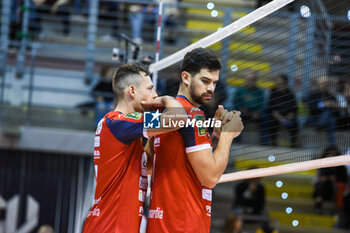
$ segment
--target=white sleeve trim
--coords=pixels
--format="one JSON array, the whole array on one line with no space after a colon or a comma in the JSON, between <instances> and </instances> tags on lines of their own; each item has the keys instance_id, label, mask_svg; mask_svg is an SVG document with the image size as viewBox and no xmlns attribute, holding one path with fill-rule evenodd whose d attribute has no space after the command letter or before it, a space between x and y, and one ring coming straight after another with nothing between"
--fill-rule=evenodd
<instances>
[{"instance_id":1,"label":"white sleeve trim","mask_svg":"<svg viewBox=\"0 0 350 233\"><path fill-rule=\"evenodd\" d=\"M147 129L143 129L143 136L148 139L149 139L148 132L147 134Z\"/></svg>"},{"instance_id":2,"label":"white sleeve trim","mask_svg":"<svg viewBox=\"0 0 350 233\"><path fill-rule=\"evenodd\" d=\"M189 147L186 147L186 153L189 153L198 151L206 149L212 149L211 145L208 142L207 144L203 144Z\"/></svg>"}]
</instances>

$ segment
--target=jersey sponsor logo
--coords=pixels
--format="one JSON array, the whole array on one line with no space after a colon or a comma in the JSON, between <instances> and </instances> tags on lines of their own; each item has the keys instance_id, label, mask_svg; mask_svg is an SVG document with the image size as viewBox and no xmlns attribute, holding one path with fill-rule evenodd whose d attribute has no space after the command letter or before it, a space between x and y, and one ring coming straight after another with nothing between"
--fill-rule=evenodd
<instances>
[{"instance_id":1,"label":"jersey sponsor logo","mask_svg":"<svg viewBox=\"0 0 350 233\"><path fill-rule=\"evenodd\" d=\"M159 219L163 219L164 213L165 212L161 209L160 208L160 207L155 208L157 209L150 209L149 212L149 216L147 217L152 218Z\"/></svg>"},{"instance_id":2,"label":"jersey sponsor logo","mask_svg":"<svg viewBox=\"0 0 350 233\"><path fill-rule=\"evenodd\" d=\"M202 198L205 200L212 201L212 190L208 189L202 189Z\"/></svg>"},{"instance_id":3,"label":"jersey sponsor logo","mask_svg":"<svg viewBox=\"0 0 350 233\"><path fill-rule=\"evenodd\" d=\"M160 118L161 120L161 114L158 109L155 113L154 111L148 112L144 112L144 121L143 125L145 129L156 129L160 128L161 123Z\"/></svg>"},{"instance_id":4,"label":"jersey sponsor logo","mask_svg":"<svg viewBox=\"0 0 350 233\"><path fill-rule=\"evenodd\" d=\"M139 192L139 193L138 197L139 201L144 202L145 200L146 195L146 191L140 189Z\"/></svg>"},{"instance_id":5,"label":"jersey sponsor logo","mask_svg":"<svg viewBox=\"0 0 350 233\"><path fill-rule=\"evenodd\" d=\"M206 206L206 215L210 217L211 217L211 206L207 205Z\"/></svg>"},{"instance_id":6,"label":"jersey sponsor logo","mask_svg":"<svg viewBox=\"0 0 350 233\"><path fill-rule=\"evenodd\" d=\"M142 113L136 112L131 112L124 115L125 118L135 119L137 120L141 119L142 115Z\"/></svg>"},{"instance_id":7,"label":"jersey sponsor logo","mask_svg":"<svg viewBox=\"0 0 350 233\"><path fill-rule=\"evenodd\" d=\"M95 134L98 135L101 133L104 120L105 119L101 119L98 124L97 127Z\"/></svg>"},{"instance_id":8,"label":"jersey sponsor logo","mask_svg":"<svg viewBox=\"0 0 350 233\"><path fill-rule=\"evenodd\" d=\"M100 136L95 136L94 141L94 147L99 147L100 145Z\"/></svg>"},{"instance_id":9,"label":"jersey sponsor logo","mask_svg":"<svg viewBox=\"0 0 350 233\"><path fill-rule=\"evenodd\" d=\"M197 123L198 130L198 132L199 136L203 136L207 134L207 131L203 124ZM197 122L202 122L204 123L205 119L203 115L199 114L200 115L195 115L194 117L196 121Z\"/></svg>"}]
</instances>

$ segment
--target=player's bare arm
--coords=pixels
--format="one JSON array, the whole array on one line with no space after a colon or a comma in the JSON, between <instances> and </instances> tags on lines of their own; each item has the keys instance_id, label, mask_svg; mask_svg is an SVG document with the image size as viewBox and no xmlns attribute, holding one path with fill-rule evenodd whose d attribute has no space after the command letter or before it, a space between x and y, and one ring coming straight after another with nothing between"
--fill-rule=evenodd
<instances>
[{"instance_id":1,"label":"player's bare arm","mask_svg":"<svg viewBox=\"0 0 350 233\"><path fill-rule=\"evenodd\" d=\"M227 165L228 161L231 144L234 138L239 136L243 129L243 124L240 116L240 112L237 111L229 112L221 107L219 107L216 113L216 117L218 117L222 120L223 124L219 132L219 137L217 147L213 153L211 149L207 149L189 153L187 154L192 167L194 170L198 179L201 183L203 185L207 187L212 188L216 185L219 179L222 175Z\"/></svg>"},{"instance_id":2,"label":"player's bare arm","mask_svg":"<svg viewBox=\"0 0 350 233\"><path fill-rule=\"evenodd\" d=\"M143 101L142 104L144 107L154 109L160 109L165 108L165 112L161 114L161 128L159 129L147 129L147 134L149 137L157 135L164 133L175 131L181 128L181 126L177 123L181 121L185 122L187 118L187 114L183 107L175 98L168 96L161 96L163 97L158 97L154 99L151 101ZM162 126L164 122L168 126L166 127ZM169 124L169 120L170 121L174 124Z\"/></svg>"},{"instance_id":3,"label":"player's bare arm","mask_svg":"<svg viewBox=\"0 0 350 233\"><path fill-rule=\"evenodd\" d=\"M144 148L144 150L147 156L147 170L152 170L153 168L153 164L152 160L153 162L154 150L154 137L150 137L147 142Z\"/></svg>"}]
</instances>

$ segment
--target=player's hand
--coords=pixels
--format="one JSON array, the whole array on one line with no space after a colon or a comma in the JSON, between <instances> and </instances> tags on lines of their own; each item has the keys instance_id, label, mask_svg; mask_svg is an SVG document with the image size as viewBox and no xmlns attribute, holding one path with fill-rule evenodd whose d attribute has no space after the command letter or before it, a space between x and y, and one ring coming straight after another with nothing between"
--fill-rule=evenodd
<instances>
[{"instance_id":1,"label":"player's hand","mask_svg":"<svg viewBox=\"0 0 350 233\"><path fill-rule=\"evenodd\" d=\"M146 151L147 161L146 159L147 163L147 170L152 170L153 166L154 150L154 137L150 137L147 142L144 148L145 153Z\"/></svg>"},{"instance_id":2,"label":"player's hand","mask_svg":"<svg viewBox=\"0 0 350 233\"><path fill-rule=\"evenodd\" d=\"M222 124L225 124L233 118L236 111L229 112L226 110L224 110L221 115L220 119L222 122Z\"/></svg>"},{"instance_id":3,"label":"player's hand","mask_svg":"<svg viewBox=\"0 0 350 233\"><path fill-rule=\"evenodd\" d=\"M224 110L224 107L221 105L219 105L216 111L214 116L215 120L220 120L221 115Z\"/></svg>"},{"instance_id":4,"label":"player's hand","mask_svg":"<svg viewBox=\"0 0 350 233\"><path fill-rule=\"evenodd\" d=\"M153 156L154 152L154 137L150 137L147 142L144 148L145 153L146 151L147 156Z\"/></svg>"},{"instance_id":5,"label":"player's hand","mask_svg":"<svg viewBox=\"0 0 350 233\"><path fill-rule=\"evenodd\" d=\"M231 112L230 112L227 110L221 105L219 105L217 110L216 111L214 116L215 120L219 120L221 121L221 125L223 125L227 123L229 121L231 121L234 116L234 113L237 111ZM213 133L215 137L219 138L222 130L222 126L219 128L215 127Z\"/></svg>"},{"instance_id":6,"label":"player's hand","mask_svg":"<svg viewBox=\"0 0 350 233\"><path fill-rule=\"evenodd\" d=\"M222 105L219 105L215 113L214 118L215 121L220 120L221 115L224 110L224 109ZM221 137L220 136L221 131L221 127L214 127L213 131L213 135L217 138Z\"/></svg>"},{"instance_id":7,"label":"player's hand","mask_svg":"<svg viewBox=\"0 0 350 233\"><path fill-rule=\"evenodd\" d=\"M228 121L230 121L233 117L233 113L228 111L221 105L219 105L216 111L214 116L215 120L219 120L224 124Z\"/></svg>"},{"instance_id":8,"label":"player's hand","mask_svg":"<svg viewBox=\"0 0 350 233\"><path fill-rule=\"evenodd\" d=\"M232 119L223 124L222 127L221 133L225 133L226 136L230 136L234 138L238 137L241 133L244 128L242 120L240 116L241 114L241 112L237 111L232 111L231 113L233 114Z\"/></svg>"}]
</instances>

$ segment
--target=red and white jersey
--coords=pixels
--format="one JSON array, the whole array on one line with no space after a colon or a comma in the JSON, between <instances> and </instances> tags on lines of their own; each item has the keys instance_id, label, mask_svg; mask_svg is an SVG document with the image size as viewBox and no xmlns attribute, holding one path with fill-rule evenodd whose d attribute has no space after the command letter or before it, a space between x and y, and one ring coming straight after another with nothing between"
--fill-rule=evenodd
<instances>
[{"instance_id":1,"label":"red and white jersey","mask_svg":"<svg viewBox=\"0 0 350 233\"><path fill-rule=\"evenodd\" d=\"M99 123L97 127L94 144L94 154L95 174L97 181L94 204L88 215L83 228L83 233L138 233L143 212L143 206L147 188L147 174L145 156L141 140L143 133L143 115L140 113L131 113L123 114L119 112L109 112Z\"/></svg>"},{"instance_id":2,"label":"red and white jersey","mask_svg":"<svg viewBox=\"0 0 350 233\"><path fill-rule=\"evenodd\" d=\"M195 127L185 127L177 131L156 136L154 142L155 151L154 160L152 190L147 227L147 233L209 233L210 228L212 189L202 186L188 160L187 153L211 148L211 140L206 128L199 128ZM205 119L204 114L200 109L196 108L183 96L177 96L177 100L182 104L191 119L201 120Z\"/></svg>"}]
</instances>

